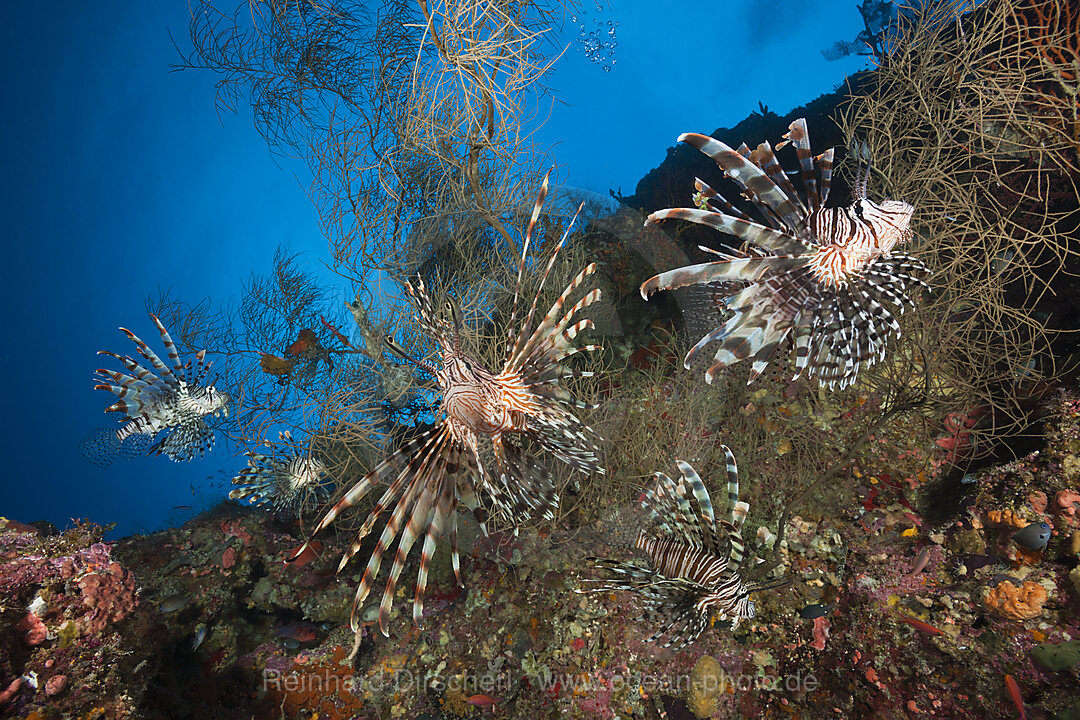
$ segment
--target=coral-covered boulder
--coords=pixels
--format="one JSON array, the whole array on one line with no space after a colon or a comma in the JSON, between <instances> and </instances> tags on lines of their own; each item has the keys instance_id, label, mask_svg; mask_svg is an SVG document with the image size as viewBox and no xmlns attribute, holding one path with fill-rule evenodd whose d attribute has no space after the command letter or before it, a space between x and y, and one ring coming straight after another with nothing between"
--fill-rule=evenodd
<instances>
[{"instance_id":1,"label":"coral-covered boulder","mask_svg":"<svg viewBox=\"0 0 1080 720\"><path fill-rule=\"evenodd\" d=\"M987 607L1005 617L1015 620L1027 620L1039 616L1047 599L1047 593L1044 587L1038 583L1030 581L1025 581L1018 587L1006 580L990 591L984 602Z\"/></svg>"},{"instance_id":2,"label":"coral-covered boulder","mask_svg":"<svg viewBox=\"0 0 1080 720\"><path fill-rule=\"evenodd\" d=\"M39 617L34 612L30 612L16 625L16 629L23 633L23 642L28 646L32 647L41 644L47 637L47 628Z\"/></svg>"},{"instance_id":3,"label":"coral-covered boulder","mask_svg":"<svg viewBox=\"0 0 1080 720\"><path fill-rule=\"evenodd\" d=\"M80 621L80 629L85 633L93 634L101 631L110 623L118 622L131 614L138 603L135 578L132 573L116 562L112 562L104 572L89 573L78 581L84 604L91 609Z\"/></svg>"}]
</instances>

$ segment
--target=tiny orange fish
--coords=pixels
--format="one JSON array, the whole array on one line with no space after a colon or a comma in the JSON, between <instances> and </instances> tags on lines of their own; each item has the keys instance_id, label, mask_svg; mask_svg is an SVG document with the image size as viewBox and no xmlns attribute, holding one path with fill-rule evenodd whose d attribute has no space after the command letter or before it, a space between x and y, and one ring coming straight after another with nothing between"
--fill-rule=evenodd
<instances>
[{"instance_id":1,"label":"tiny orange fish","mask_svg":"<svg viewBox=\"0 0 1080 720\"><path fill-rule=\"evenodd\" d=\"M301 567L309 563L317 557L324 544L319 541L312 541L291 549L286 555L283 564L294 567Z\"/></svg>"},{"instance_id":2,"label":"tiny orange fish","mask_svg":"<svg viewBox=\"0 0 1080 720\"><path fill-rule=\"evenodd\" d=\"M333 325L329 322L320 314L320 319L324 326L326 328L331 331L338 340L347 347L354 347L350 341Z\"/></svg>"},{"instance_id":3,"label":"tiny orange fish","mask_svg":"<svg viewBox=\"0 0 1080 720\"><path fill-rule=\"evenodd\" d=\"M308 348L308 342L304 339L298 339L288 346L285 352L286 355L293 356L298 356L305 352Z\"/></svg>"},{"instance_id":4,"label":"tiny orange fish","mask_svg":"<svg viewBox=\"0 0 1080 720\"><path fill-rule=\"evenodd\" d=\"M1020 688L1018 684L1010 674L1005 674L1004 679L1007 690L1019 713L1020 720L1027 720L1027 717Z\"/></svg>"},{"instance_id":5,"label":"tiny orange fish","mask_svg":"<svg viewBox=\"0 0 1080 720\"><path fill-rule=\"evenodd\" d=\"M925 622L913 617L896 613L895 615L897 619L902 621L923 632L935 636L939 636L945 634L941 630Z\"/></svg>"},{"instance_id":6,"label":"tiny orange fish","mask_svg":"<svg viewBox=\"0 0 1080 720\"><path fill-rule=\"evenodd\" d=\"M318 338L312 329L304 328L298 332L298 339L288 346L285 352L288 356L298 357L318 348Z\"/></svg>"},{"instance_id":7,"label":"tiny orange fish","mask_svg":"<svg viewBox=\"0 0 1080 720\"><path fill-rule=\"evenodd\" d=\"M484 694L477 694L465 699L467 700L465 701L475 706L482 707L489 707L500 701Z\"/></svg>"}]
</instances>

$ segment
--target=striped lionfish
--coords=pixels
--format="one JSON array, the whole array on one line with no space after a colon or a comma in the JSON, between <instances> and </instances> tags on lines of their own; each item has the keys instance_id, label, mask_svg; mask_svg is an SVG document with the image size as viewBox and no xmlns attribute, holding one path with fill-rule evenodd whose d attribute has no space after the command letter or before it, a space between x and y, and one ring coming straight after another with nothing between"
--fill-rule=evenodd
<instances>
[{"instance_id":1,"label":"striped lionfish","mask_svg":"<svg viewBox=\"0 0 1080 720\"><path fill-rule=\"evenodd\" d=\"M646 556L650 567L613 559L591 558L600 566L614 573L614 578L586 581L596 584L584 590L591 591L631 590L643 595L646 608L642 618L661 627L645 642L654 642L667 633L668 640L663 647L675 645L677 649L693 643L715 615L722 620L730 620L733 631L742 620L754 617L756 607L749 597L751 593L785 584L786 580L751 583L745 581L740 571L745 552L741 529L749 509L748 503L738 501L738 470L733 454L726 446L722 446L727 462L728 492L731 509L730 521L716 521L710 495L695 470L685 461L676 461L682 476L677 483L662 472L655 473L656 487L644 491L640 504L648 511L650 527L639 530L633 549ZM696 514L691 505L691 493L697 508Z\"/></svg>"},{"instance_id":2,"label":"striped lionfish","mask_svg":"<svg viewBox=\"0 0 1080 720\"><path fill-rule=\"evenodd\" d=\"M433 425L417 434L351 488L322 518L314 533L328 526L341 512L360 501L381 481L390 483L338 565L339 573L385 511L393 509L369 560L355 596L352 615L353 632L359 632L358 611L373 586L386 549L402 531L379 610L378 621L383 634L388 636L387 619L400 573L415 542L424 535L413 606L413 621L420 625L430 560L440 537L449 534L455 578L462 585L457 544L457 508L459 501L475 508L478 490L484 489L499 517L512 524L537 513L549 518L560 501L549 473L515 440L525 437L581 472L601 472L596 447L586 435L591 432L568 408L589 406L574 400L559 380L593 374L564 366L561 361L575 353L598 350L599 345L571 346L578 333L594 326L589 319L574 322L577 314L600 298L601 290L593 289L566 311L567 298L595 271L595 264L589 264L573 279L533 330L539 294L572 227L573 220L552 253L531 306L519 331L515 329L519 293L531 236L537 224L549 184L545 176L526 231L516 283L505 361L500 373L492 373L463 351L461 339L462 318L454 302L446 302L446 313L438 314L421 278L405 287L418 310L417 324L436 344L441 357L438 366L412 357L389 336L384 342L392 352L435 377L442 392L441 409Z\"/></svg>"},{"instance_id":3,"label":"striped lionfish","mask_svg":"<svg viewBox=\"0 0 1080 720\"><path fill-rule=\"evenodd\" d=\"M248 466L242 469L231 481L238 487L230 492L229 497L235 500L246 499L254 505L269 505L276 512L295 516L325 500L330 488L329 472L324 463L311 455L310 451L294 442L289 431L279 433L279 443L264 443L275 451L270 454L247 452Z\"/></svg>"},{"instance_id":4,"label":"striped lionfish","mask_svg":"<svg viewBox=\"0 0 1080 720\"><path fill-rule=\"evenodd\" d=\"M205 349L195 355L196 363L180 364L178 351L169 334L156 316L149 314L160 334L172 367L168 367L142 340L129 330L120 328L135 344L139 352L152 365L153 371L130 359L105 350L98 353L111 356L119 360L131 375L100 368L96 373L105 381L94 388L108 390L119 398L106 412L124 412L129 421L114 434L120 443L130 436L140 434L151 436L164 433L149 449L150 454L164 454L174 461L188 461L203 454L214 445L214 432L203 418L228 413L229 395L211 386L202 384L211 363L205 362Z\"/></svg>"},{"instance_id":5,"label":"striped lionfish","mask_svg":"<svg viewBox=\"0 0 1080 720\"><path fill-rule=\"evenodd\" d=\"M911 284L927 286L918 276L929 271L918 259L893 250L911 239L912 206L902 201L872 202L866 196L870 164L855 184L851 207L825 208L832 176L833 148L812 157L805 119L794 120L778 149L791 142L795 146L807 199L804 204L767 141L752 152L744 143L737 151L711 137L689 133L678 138L710 156L766 218L771 228L756 223L700 179L695 180L697 208L666 209L650 214L645 224L673 218L705 225L744 240L741 251L700 248L723 259L684 267L656 275L641 285L641 296L695 284L710 284L733 317L701 339L687 354L684 365L689 369L692 357L711 341L722 341L705 378L710 383L721 368L741 360L752 359L751 383L772 361L786 358L794 346L796 378L804 371L824 387L840 389L853 384L860 369L883 359L888 336L901 330L888 305L901 311L911 302L905 293Z\"/></svg>"}]
</instances>

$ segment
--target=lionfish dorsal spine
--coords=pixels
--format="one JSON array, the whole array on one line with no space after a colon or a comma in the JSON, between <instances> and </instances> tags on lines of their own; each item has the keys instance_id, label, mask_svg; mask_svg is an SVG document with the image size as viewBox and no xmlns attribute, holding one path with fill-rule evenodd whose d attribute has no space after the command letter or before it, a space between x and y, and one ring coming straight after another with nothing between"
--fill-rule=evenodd
<instances>
[{"instance_id":1,"label":"lionfish dorsal spine","mask_svg":"<svg viewBox=\"0 0 1080 720\"><path fill-rule=\"evenodd\" d=\"M798 234L805 230L805 214L800 206L792 202L791 198L760 168L747 157L733 150L723 142L707 136L695 133L686 133L679 138L707 155L724 171L725 175L733 180L749 194L786 222L789 228L794 228Z\"/></svg>"},{"instance_id":2,"label":"lionfish dorsal spine","mask_svg":"<svg viewBox=\"0 0 1080 720\"><path fill-rule=\"evenodd\" d=\"M554 306L549 310L540 326L533 332L531 328L541 294L557 258L567 239L584 205L582 201L563 234L552 251L535 293L529 310L524 320L516 341L513 344L513 350L508 354L504 367L504 371L512 367L520 366L522 360L528 353L526 349L541 340L548 339L550 323L561 311L568 296L580 285L583 280L595 271L595 263L589 263L575 278L559 297ZM593 291L594 297L588 304L601 296L598 289ZM573 313L569 313L565 319L572 317Z\"/></svg>"},{"instance_id":3,"label":"lionfish dorsal spine","mask_svg":"<svg viewBox=\"0 0 1080 720\"><path fill-rule=\"evenodd\" d=\"M507 345L505 355L509 358L513 353L515 343L517 311L522 281L528 253L533 233L537 226L541 212L549 190L549 181L552 170L549 169L545 175L533 206L523 241L517 276L514 289L510 319L508 325Z\"/></svg>"},{"instance_id":4,"label":"lionfish dorsal spine","mask_svg":"<svg viewBox=\"0 0 1080 720\"><path fill-rule=\"evenodd\" d=\"M711 209L746 221L750 221L750 217L728 200L716 190L699 178L695 177L695 190L707 204L709 208L701 207L701 203L696 203L700 209Z\"/></svg>"}]
</instances>

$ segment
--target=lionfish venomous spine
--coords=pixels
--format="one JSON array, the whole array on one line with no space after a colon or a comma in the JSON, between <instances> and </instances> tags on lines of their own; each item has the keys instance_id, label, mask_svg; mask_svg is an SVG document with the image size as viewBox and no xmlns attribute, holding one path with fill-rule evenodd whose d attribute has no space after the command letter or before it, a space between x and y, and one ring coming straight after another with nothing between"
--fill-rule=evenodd
<instances>
[{"instance_id":1,"label":"lionfish venomous spine","mask_svg":"<svg viewBox=\"0 0 1080 720\"><path fill-rule=\"evenodd\" d=\"M106 369L98 369L97 374L102 381L95 389L107 390L117 396L118 400L104 411L124 413L130 420L115 432L119 442L135 434L154 436L161 432L165 433L150 447L150 454L164 454L174 461L188 461L203 454L213 446L215 434L204 418L221 414L227 416L230 396L210 385L202 385L211 363L205 362L205 349L196 354L194 363L181 364L176 346L166 329L155 315L150 314L166 349L171 369L142 340L129 330L120 328L135 344L140 354L150 363L152 370L141 365L129 357L102 350L97 353L114 357L122 363L130 375Z\"/></svg>"},{"instance_id":2,"label":"lionfish venomous spine","mask_svg":"<svg viewBox=\"0 0 1080 720\"><path fill-rule=\"evenodd\" d=\"M825 208L831 181L834 150L813 157L804 118L793 122L778 149L791 142L795 146L807 199L804 204L767 141L751 151L744 143L737 151L711 137L689 133L678 138L709 156L759 210L771 227L756 223L700 179L695 180L697 208L666 209L650 214L645 224L673 218L705 225L743 240L741 250L719 251L701 247L722 260L683 267L654 276L641 285L642 296L695 284L708 284L733 316L701 339L685 357L688 370L692 357L711 341L721 341L705 378L710 383L721 368L742 360L752 360L751 382L775 359L786 358L794 346L796 378L804 371L822 386L837 390L853 384L860 370L883 359L888 338L901 330L891 308L903 312L911 285L927 286L919 276L929 271L918 259L893 250L909 240L913 206L901 201L872 202L865 197L870 165L856 183L850 207Z\"/></svg>"},{"instance_id":3,"label":"lionfish venomous spine","mask_svg":"<svg viewBox=\"0 0 1080 720\"><path fill-rule=\"evenodd\" d=\"M519 330L515 328L518 300L530 239L538 221L549 184L545 176L526 231L516 283L505 362L501 371L493 374L461 349L461 318L456 306L448 301L445 314L438 314L421 278L405 287L418 310L417 325L436 343L441 358L437 366L412 357L389 337L385 343L394 353L435 376L443 396L439 416L430 428L416 435L352 487L318 523L316 534L382 482L390 483L338 565L339 572L356 552L379 518L389 510L390 515L369 560L354 599L351 627L358 632L358 612L377 578L384 553L400 532L397 549L380 605L378 623L385 636L397 581L414 543L424 535L413 606L413 621L420 624L430 561L438 541L449 534L454 574L461 584L457 537L457 503L475 506L480 488L503 519L513 524L537 514L550 517L560 501L548 471L515 440L525 437L583 473L602 472L590 431L569 408L588 406L575 400L560 380L593 374L561 364L570 355L599 349L599 345L572 346L579 332L594 327L590 319L575 320L577 314L599 299L602 291L593 288L567 310L568 299L596 269L589 264L573 279L533 330L540 292L571 229L573 220L553 250L535 296Z\"/></svg>"},{"instance_id":4,"label":"lionfish venomous spine","mask_svg":"<svg viewBox=\"0 0 1080 720\"><path fill-rule=\"evenodd\" d=\"M721 620L730 620L733 631L741 620L754 617L755 607L749 596L753 592L778 586L786 581L751 583L745 581L741 572L745 550L741 529L749 508L747 503L739 501L738 469L733 454L726 446L722 446L727 462L728 494L731 507L730 521L716 521L710 495L693 467L682 461L677 461L681 476L677 483L661 471L655 474L655 489L644 490L641 505L649 512L649 526L640 530L632 549L646 557L650 567L614 559L590 558L599 566L613 573L612 578L587 581L586 591L631 590L644 597L645 611L641 619L660 627L646 642L654 642L666 634L668 638L663 647L683 647L695 641L714 615Z\"/></svg>"}]
</instances>

